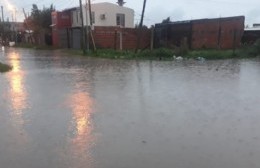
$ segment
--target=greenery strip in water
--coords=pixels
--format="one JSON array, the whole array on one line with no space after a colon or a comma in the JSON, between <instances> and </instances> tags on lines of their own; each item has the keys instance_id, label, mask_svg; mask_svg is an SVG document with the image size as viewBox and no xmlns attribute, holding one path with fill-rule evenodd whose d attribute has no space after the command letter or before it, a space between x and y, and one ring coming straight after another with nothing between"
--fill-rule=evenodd
<instances>
[{"instance_id":1,"label":"greenery strip in water","mask_svg":"<svg viewBox=\"0 0 260 168\"><path fill-rule=\"evenodd\" d=\"M10 71L12 68L11 66L4 64L0 62L0 71L1 73Z\"/></svg>"}]
</instances>

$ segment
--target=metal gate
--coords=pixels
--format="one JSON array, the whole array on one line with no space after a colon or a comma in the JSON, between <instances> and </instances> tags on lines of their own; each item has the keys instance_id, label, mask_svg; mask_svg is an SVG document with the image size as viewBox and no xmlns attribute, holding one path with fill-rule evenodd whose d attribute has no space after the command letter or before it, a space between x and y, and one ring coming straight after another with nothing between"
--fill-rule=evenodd
<instances>
[{"instance_id":1,"label":"metal gate","mask_svg":"<svg viewBox=\"0 0 260 168\"><path fill-rule=\"evenodd\" d=\"M72 29L72 45L71 45L73 49L80 49L81 47L81 30L78 28L74 29Z\"/></svg>"},{"instance_id":2,"label":"metal gate","mask_svg":"<svg viewBox=\"0 0 260 168\"><path fill-rule=\"evenodd\" d=\"M59 31L60 45L61 48L69 48L69 37L68 30L66 29L60 29Z\"/></svg>"}]
</instances>

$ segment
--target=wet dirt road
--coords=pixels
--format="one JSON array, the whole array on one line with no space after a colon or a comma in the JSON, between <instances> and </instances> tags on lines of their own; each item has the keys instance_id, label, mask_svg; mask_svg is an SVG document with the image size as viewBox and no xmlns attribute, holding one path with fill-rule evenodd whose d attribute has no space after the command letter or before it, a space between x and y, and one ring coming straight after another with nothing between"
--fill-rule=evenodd
<instances>
[{"instance_id":1,"label":"wet dirt road","mask_svg":"<svg viewBox=\"0 0 260 168\"><path fill-rule=\"evenodd\" d=\"M260 59L208 61L204 62L190 61L177 62L120 60L112 60L76 57L71 57L59 51L41 51L21 49L7 49L4 53L0 51L0 61L12 65L14 70L0 75L0 164L2 168L160 168L259 168L260 164L260 65Z\"/></svg>"}]
</instances>

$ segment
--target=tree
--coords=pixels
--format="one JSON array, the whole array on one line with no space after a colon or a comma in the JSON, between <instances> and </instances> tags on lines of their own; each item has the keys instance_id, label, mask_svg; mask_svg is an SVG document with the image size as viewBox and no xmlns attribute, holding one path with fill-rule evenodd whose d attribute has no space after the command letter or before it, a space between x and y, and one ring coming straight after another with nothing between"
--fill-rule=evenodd
<instances>
[{"instance_id":1,"label":"tree","mask_svg":"<svg viewBox=\"0 0 260 168\"><path fill-rule=\"evenodd\" d=\"M168 17L161 22L163 23L170 23L171 22L170 17Z\"/></svg>"},{"instance_id":2,"label":"tree","mask_svg":"<svg viewBox=\"0 0 260 168\"><path fill-rule=\"evenodd\" d=\"M34 34L35 41L39 44L41 44L43 43L43 39L42 41L44 35L49 34L51 33L51 29L50 25L52 24L52 20L51 13L56 10L52 4L49 8L44 7L41 11L36 4L33 4L32 6L31 17L30 17L32 21L32 27Z\"/></svg>"}]
</instances>

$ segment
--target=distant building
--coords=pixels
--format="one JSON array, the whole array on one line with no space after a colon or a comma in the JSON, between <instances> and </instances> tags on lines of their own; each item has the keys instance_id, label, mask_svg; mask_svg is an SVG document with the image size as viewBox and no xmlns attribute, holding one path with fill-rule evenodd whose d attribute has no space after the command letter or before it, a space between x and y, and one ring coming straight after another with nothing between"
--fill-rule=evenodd
<instances>
[{"instance_id":1,"label":"distant building","mask_svg":"<svg viewBox=\"0 0 260 168\"><path fill-rule=\"evenodd\" d=\"M19 32L24 32L25 30L24 23L22 22L9 22L10 26L10 30L12 31Z\"/></svg>"},{"instance_id":2,"label":"distant building","mask_svg":"<svg viewBox=\"0 0 260 168\"><path fill-rule=\"evenodd\" d=\"M259 27L260 27L260 24L258 23L257 23L253 24L253 26L254 28Z\"/></svg>"},{"instance_id":3,"label":"distant building","mask_svg":"<svg viewBox=\"0 0 260 168\"><path fill-rule=\"evenodd\" d=\"M175 46L179 47L184 41L188 45L190 49L203 49L201 48L215 49L219 48L224 49L230 49L234 47L240 46L242 36L244 32L244 20L245 20L244 16L239 16L235 17L220 18L210 19L206 19L192 20L176 22L169 22L157 24L155 26L155 46L158 47L175 47Z\"/></svg>"},{"instance_id":4,"label":"distant building","mask_svg":"<svg viewBox=\"0 0 260 168\"><path fill-rule=\"evenodd\" d=\"M52 13L52 37L53 45L58 47L67 48L74 48L76 49L81 48L81 23L80 8L76 7L57 12L57 11ZM95 27L102 27L106 28L113 27L113 33L115 33L115 29L120 28L134 28L134 10L123 6L124 2L120 1L118 5L110 3L104 2L106 3L96 3L91 5L91 9L92 29ZM89 8L86 4L83 8L83 18L84 26L90 25Z\"/></svg>"},{"instance_id":5,"label":"distant building","mask_svg":"<svg viewBox=\"0 0 260 168\"><path fill-rule=\"evenodd\" d=\"M114 26L119 26L127 28L134 28L134 10L123 6L118 5L111 3L106 2L102 3L96 3L91 5L91 9L92 13L91 12L92 24L95 26L107 26L105 27ZM76 10L72 11L72 27L79 27L81 26L81 22L80 11L78 7ZM84 24L85 26L87 21L89 26L90 24L90 19L87 19L86 16L89 16L89 8L90 7L86 6L83 9L83 16Z\"/></svg>"},{"instance_id":6,"label":"distant building","mask_svg":"<svg viewBox=\"0 0 260 168\"><path fill-rule=\"evenodd\" d=\"M24 23L22 22L11 22L7 21L9 22L1 22L0 31L0 39L1 37L0 43L5 43L3 44L7 45L9 41L21 42L22 38L21 36L25 31ZM1 32L3 31L4 33Z\"/></svg>"},{"instance_id":7,"label":"distant building","mask_svg":"<svg viewBox=\"0 0 260 168\"><path fill-rule=\"evenodd\" d=\"M260 24L253 24L253 27L251 28L245 28L244 33L242 40L242 43L245 44L253 44L256 40L260 39Z\"/></svg>"},{"instance_id":8,"label":"distant building","mask_svg":"<svg viewBox=\"0 0 260 168\"><path fill-rule=\"evenodd\" d=\"M70 34L72 25L71 12L72 11L76 9L77 8L70 8L72 9L65 10L61 12L55 11L56 12L52 12L52 26L51 24L52 30L52 42L54 46L59 47L65 48L69 48L71 47L70 39L69 39L71 35Z\"/></svg>"}]
</instances>

